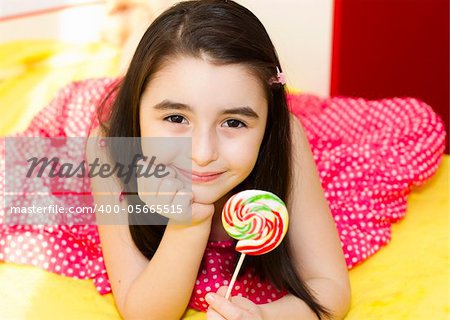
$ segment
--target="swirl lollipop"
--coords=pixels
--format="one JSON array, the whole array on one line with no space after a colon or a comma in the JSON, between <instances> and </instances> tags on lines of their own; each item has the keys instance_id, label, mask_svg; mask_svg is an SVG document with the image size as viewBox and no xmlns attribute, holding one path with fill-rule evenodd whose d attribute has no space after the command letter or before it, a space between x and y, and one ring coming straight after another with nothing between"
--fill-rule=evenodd
<instances>
[{"instance_id":1,"label":"swirl lollipop","mask_svg":"<svg viewBox=\"0 0 450 320\"><path fill-rule=\"evenodd\" d=\"M281 242L286 234L288 227L288 213L284 202L274 194L266 191L256 190L246 190L232 196L225 204L222 213L222 221L224 228L229 235L235 239L239 240L236 247L237 251L242 253L233 275L230 285L226 294L226 299L230 298L229 297L238 273L246 254L251 255L260 255L271 251L277 247Z\"/></svg>"}]
</instances>

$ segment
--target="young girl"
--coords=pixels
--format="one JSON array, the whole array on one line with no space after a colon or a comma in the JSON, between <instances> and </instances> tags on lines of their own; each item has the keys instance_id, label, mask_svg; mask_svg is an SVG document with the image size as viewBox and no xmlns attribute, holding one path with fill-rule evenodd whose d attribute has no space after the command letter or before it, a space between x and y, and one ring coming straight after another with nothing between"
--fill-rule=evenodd
<instances>
[{"instance_id":1,"label":"young girl","mask_svg":"<svg viewBox=\"0 0 450 320\"><path fill-rule=\"evenodd\" d=\"M178 193L170 203L192 209L192 225L182 225L169 218L168 225L138 225L133 221L124 221L121 226L93 225L7 225L3 223L6 209L0 206L0 260L20 264L29 264L66 276L82 279L92 279L100 294L113 292L118 306L125 318L179 319L186 308L207 311L209 319L291 319L326 318L326 310L335 318L342 318L348 309L350 292L342 252L349 269L368 258L390 241L390 225L405 217L408 195L413 187L424 184L437 171L445 146L445 132L442 121L427 104L412 98L397 98L374 101L343 97L321 98L303 94L286 94L280 65L268 36L258 20L247 10L230 1L204 1L181 3L165 13L147 30L125 79L91 79L72 83L61 90L52 102L37 115L20 137L86 137L95 125L99 103L107 96L101 116L102 126L91 133L99 141L105 137L168 137L172 140L192 139L191 157L166 162L172 174L164 179L140 179L129 182L94 178L91 182L97 204L138 206L162 203L159 194ZM235 242L224 232L219 219L223 203L235 192L253 188L270 191L281 197L288 205L290 224L287 236L276 250L265 255L246 258L229 302L223 298L236 264ZM76 198L61 196L61 189L80 192L78 181L55 184L54 179L42 178L22 186L17 205L32 206L34 192L39 189L50 203L64 207L94 205L90 195L82 201ZM4 201L5 175L11 174L5 167L5 144L3 138L0 142L0 204ZM122 149L100 147L98 151L114 161L128 154ZM158 183L158 195L155 200L141 190ZM63 158L77 162L78 158L62 146ZM110 187L114 198L107 200L99 195ZM193 191L188 202L182 191ZM339 230L340 245L330 211ZM287 105L301 123L288 112ZM134 196L138 184L143 187Z\"/></svg>"},{"instance_id":2,"label":"young girl","mask_svg":"<svg viewBox=\"0 0 450 320\"><path fill-rule=\"evenodd\" d=\"M206 312L209 319L290 319L343 318L349 308L350 292L347 270L336 228L328 207L306 137L299 122L288 110L283 75L273 44L260 21L248 10L232 1L208 0L181 2L165 12L152 23L141 40L127 72L113 100L110 117L90 136L111 137L188 137L192 139L192 152L187 162L178 155L165 159L171 168L170 175L157 181L141 177L129 184L112 179L108 182L97 177L91 180L96 205L119 205L123 207L160 204L191 206L192 224L180 224L171 216L167 225L135 225L130 217L130 225L98 225L105 263L117 306L125 319L180 319L188 306ZM247 257L234 288L231 302L223 297L236 263L235 242L224 231L221 221L222 207L230 196L244 189L260 189L275 193L287 204L290 215L289 231L280 246L270 253L260 256ZM105 190L106 182L113 194L125 193L125 198L105 198L95 194ZM186 191L186 174L192 182L192 199L180 196ZM113 162L123 155L123 150L110 150L110 156ZM171 200L160 200L167 192L175 195ZM139 196L133 196L131 185L137 186ZM153 152L142 147L144 154ZM143 189L157 195L144 194Z\"/></svg>"}]
</instances>

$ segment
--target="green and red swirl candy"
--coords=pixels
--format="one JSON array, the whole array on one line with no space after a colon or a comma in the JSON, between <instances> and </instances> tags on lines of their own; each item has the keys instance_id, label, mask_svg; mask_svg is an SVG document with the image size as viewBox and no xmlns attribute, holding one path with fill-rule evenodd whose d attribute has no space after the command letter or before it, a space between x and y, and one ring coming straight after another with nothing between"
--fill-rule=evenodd
<instances>
[{"instance_id":1,"label":"green and red swirl candy","mask_svg":"<svg viewBox=\"0 0 450 320\"><path fill-rule=\"evenodd\" d=\"M250 255L260 255L269 252L277 247L281 242L286 234L289 220L286 206L282 200L274 194L266 191L258 190L245 190L234 195L225 203L222 213L222 221L225 231L233 238L239 240L236 247L236 251Z\"/></svg>"}]
</instances>

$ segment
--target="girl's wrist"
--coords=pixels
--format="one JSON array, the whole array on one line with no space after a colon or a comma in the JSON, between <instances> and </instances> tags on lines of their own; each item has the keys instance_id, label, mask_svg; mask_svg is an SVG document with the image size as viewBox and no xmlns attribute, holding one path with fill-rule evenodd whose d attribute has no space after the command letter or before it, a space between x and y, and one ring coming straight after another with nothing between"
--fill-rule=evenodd
<instances>
[{"instance_id":1,"label":"girl's wrist","mask_svg":"<svg viewBox=\"0 0 450 320\"><path fill-rule=\"evenodd\" d=\"M209 237L211 231L212 221L212 217L209 217L199 222L186 221L182 222L173 219L169 219L166 229L167 230L178 232L184 232L193 233L200 236L204 235Z\"/></svg>"},{"instance_id":2,"label":"girl's wrist","mask_svg":"<svg viewBox=\"0 0 450 320\"><path fill-rule=\"evenodd\" d=\"M196 225L190 226L173 223L172 224L169 222L164 233L163 238L175 240L178 243L199 248L206 244L208 240L210 233L210 228L206 225Z\"/></svg>"}]
</instances>

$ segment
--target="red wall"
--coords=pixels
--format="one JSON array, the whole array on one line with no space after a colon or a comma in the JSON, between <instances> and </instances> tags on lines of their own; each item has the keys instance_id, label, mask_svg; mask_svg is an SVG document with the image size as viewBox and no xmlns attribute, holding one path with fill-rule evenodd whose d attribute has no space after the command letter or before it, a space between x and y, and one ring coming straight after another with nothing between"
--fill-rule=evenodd
<instances>
[{"instance_id":1,"label":"red wall","mask_svg":"<svg viewBox=\"0 0 450 320\"><path fill-rule=\"evenodd\" d=\"M335 9L331 95L358 96L373 99L397 96L411 96L419 98L429 104L441 117L446 123L446 130L449 134L449 0L335 0ZM447 153L449 152L447 136Z\"/></svg>"}]
</instances>

